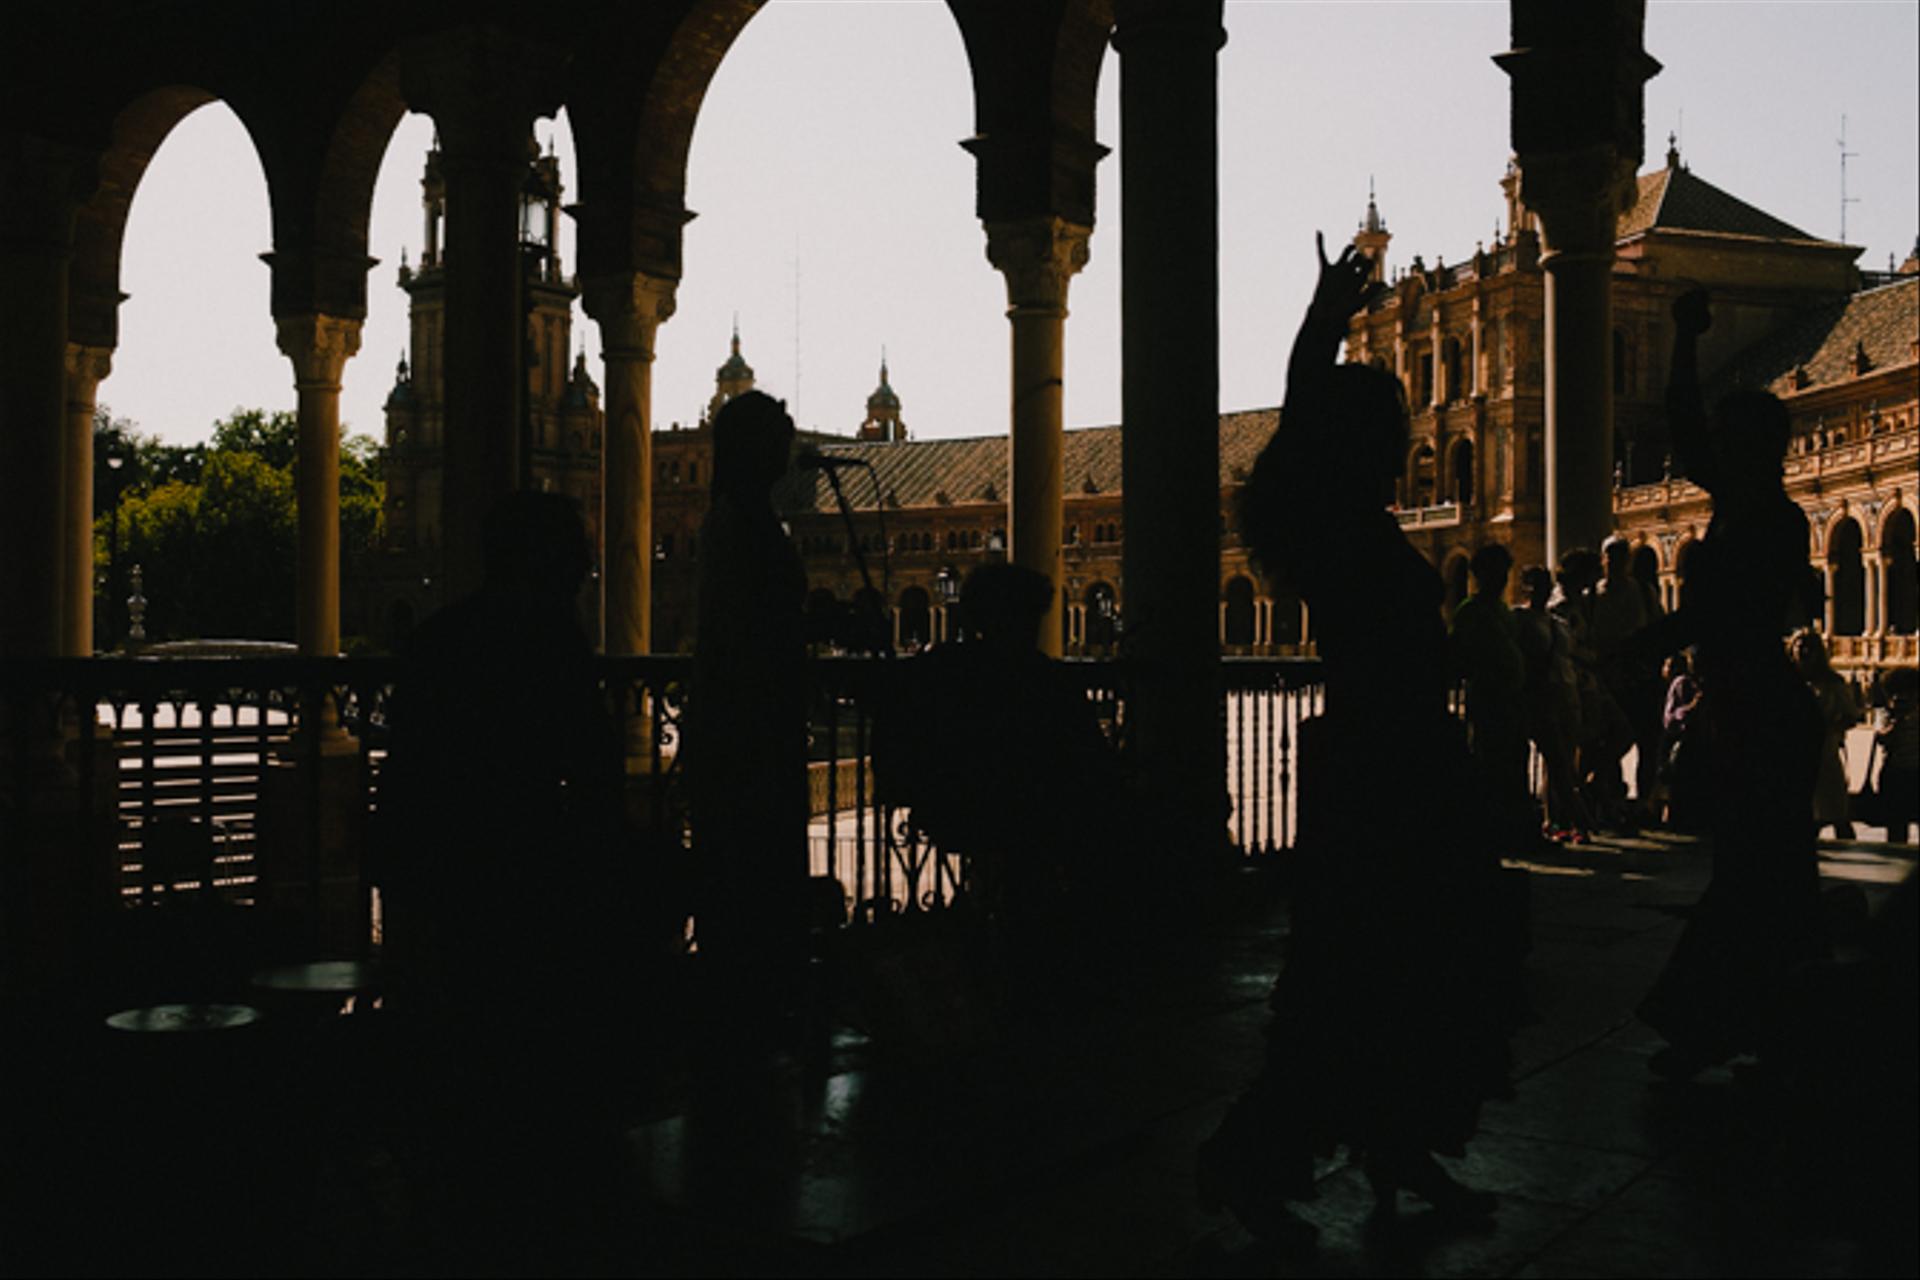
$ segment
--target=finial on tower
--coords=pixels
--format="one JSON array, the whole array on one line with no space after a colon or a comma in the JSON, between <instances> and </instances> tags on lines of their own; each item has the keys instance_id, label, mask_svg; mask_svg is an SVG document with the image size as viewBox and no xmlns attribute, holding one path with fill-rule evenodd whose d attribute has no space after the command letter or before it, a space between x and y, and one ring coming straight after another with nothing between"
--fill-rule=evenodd
<instances>
[{"instance_id":1,"label":"finial on tower","mask_svg":"<svg viewBox=\"0 0 1920 1280\"><path fill-rule=\"evenodd\" d=\"M1680 155L1677 144L1677 133L1670 131L1668 137L1669 146L1666 155L1666 167L1670 170L1679 169L1681 165Z\"/></svg>"}]
</instances>

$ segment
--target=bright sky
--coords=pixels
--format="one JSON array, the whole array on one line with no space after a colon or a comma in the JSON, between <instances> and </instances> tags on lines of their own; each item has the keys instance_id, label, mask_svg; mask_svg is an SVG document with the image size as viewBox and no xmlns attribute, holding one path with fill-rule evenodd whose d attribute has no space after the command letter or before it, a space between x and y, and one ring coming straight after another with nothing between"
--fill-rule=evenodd
<instances>
[{"instance_id":1,"label":"bright sky","mask_svg":"<svg viewBox=\"0 0 1920 1280\"><path fill-rule=\"evenodd\" d=\"M860 421L884 344L909 430L920 439L1005 432L1009 356L1003 284L987 263L973 204L974 161L956 143L972 131L969 81L958 31L940 0L775 0L747 26L712 82L691 150L687 202L700 216L688 227L677 313L660 331L654 386L656 423L694 420L710 392L735 313L761 388L788 398L803 426L849 433ZM1504 209L1497 184L1507 156L1508 79L1488 58L1508 44L1506 0L1229 0L1220 72L1221 407L1228 410L1277 403L1284 350L1312 284L1314 229L1344 240L1363 213L1370 176L1392 233L1391 262L1459 260L1492 234ZM1839 236L1841 124L1846 116L1847 236L1869 268L1908 254L1920 229L1920 6L1909 0L1652 0L1645 44L1665 68L1646 88L1647 166L1660 164L1670 129L1697 175L1815 235ZM243 128L216 103L191 114L161 146L133 202L123 262L121 345L99 397L116 412L173 441L201 440L235 406L294 407L290 365L274 348L264 251L271 247L265 182ZM393 281L403 247L416 259L422 239L418 180L432 125L411 115L393 136L375 195L369 309L361 354L346 367L342 414L353 431L380 436L382 404L406 338L405 297ZM1098 137L1117 151L1103 162L1091 262L1071 286L1066 381L1068 425L1116 423L1120 407L1118 58L1109 52L1101 86ZM537 130L556 139L571 184L570 142L563 118ZM598 339L582 315L574 329L598 374Z\"/></svg>"}]
</instances>

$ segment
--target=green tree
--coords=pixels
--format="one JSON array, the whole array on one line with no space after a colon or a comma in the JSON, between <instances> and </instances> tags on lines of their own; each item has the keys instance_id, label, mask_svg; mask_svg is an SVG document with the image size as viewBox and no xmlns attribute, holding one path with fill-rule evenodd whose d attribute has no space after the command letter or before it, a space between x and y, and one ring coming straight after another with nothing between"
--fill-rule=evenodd
<instances>
[{"instance_id":1,"label":"green tree","mask_svg":"<svg viewBox=\"0 0 1920 1280\"><path fill-rule=\"evenodd\" d=\"M297 416L293 412L237 408L214 425L208 447L210 452L248 453L263 459L269 466L292 472L296 466L298 450Z\"/></svg>"},{"instance_id":2,"label":"green tree","mask_svg":"<svg viewBox=\"0 0 1920 1280\"><path fill-rule=\"evenodd\" d=\"M96 560L105 574L114 530L115 492L119 492L118 578L105 586L107 599L99 611L102 646L125 636L125 602L131 565L142 565L150 638L229 637L288 639L293 638L297 528L297 420L291 412L238 409L217 423L206 446L170 446L102 408L95 420L96 498ZM344 435L340 455L340 504L344 574L378 550L385 490L378 445L366 436ZM123 462L117 471L106 464L114 456Z\"/></svg>"}]
</instances>

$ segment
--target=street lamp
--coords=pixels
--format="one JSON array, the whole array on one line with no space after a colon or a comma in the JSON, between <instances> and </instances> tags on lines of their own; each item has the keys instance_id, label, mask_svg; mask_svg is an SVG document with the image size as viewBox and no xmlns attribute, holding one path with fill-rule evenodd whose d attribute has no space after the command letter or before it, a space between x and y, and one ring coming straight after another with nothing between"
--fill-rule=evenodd
<instances>
[{"instance_id":1,"label":"street lamp","mask_svg":"<svg viewBox=\"0 0 1920 1280\"><path fill-rule=\"evenodd\" d=\"M124 485L123 469L126 459L119 451L108 453L106 460L111 490L109 533L109 563L104 592L106 607L103 611L103 639L110 650L115 631L113 610L119 584L118 565L120 506Z\"/></svg>"}]
</instances>

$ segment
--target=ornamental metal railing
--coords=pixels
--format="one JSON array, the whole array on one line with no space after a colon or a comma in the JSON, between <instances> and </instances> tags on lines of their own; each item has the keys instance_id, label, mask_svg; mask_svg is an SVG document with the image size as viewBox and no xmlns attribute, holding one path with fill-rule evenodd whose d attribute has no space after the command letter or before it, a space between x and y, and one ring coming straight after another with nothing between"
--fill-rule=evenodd
<instances>
[{"instance_id":1,"label":"ornamental metal railing","mask_svg":"<svg viewBox=\"0 0 1920 1280\"><path fill-rule=\"evenodd\" d=\"M138 908L196 893L235 906L288 908L331 951L379 936L380 800L396 660L277 658L105 658L0 664L0 806L15 836L63 859L68 880ZM839 884L848 922L949 904L969 886L968 851L943 849L883 790L875 759L876 723L886 713L893 681L911 660L835 656L811 660L809 848L813 876ZM1247 857L1272 856L1295 840L1298 726L1320 709L1320 667L1316 658L1229 657L1221 661L1221 710L1233 841ZM682 774L683 727L698 703L690 658L651 656L598 659L597 670L622 746L630 820L659 846L686 847L692 840ZM1087 699L1090 715L1122 761L1128 752L1128 669L1123 661L1072 658L1061 669Z\"/></svg>"}]
</instances>

